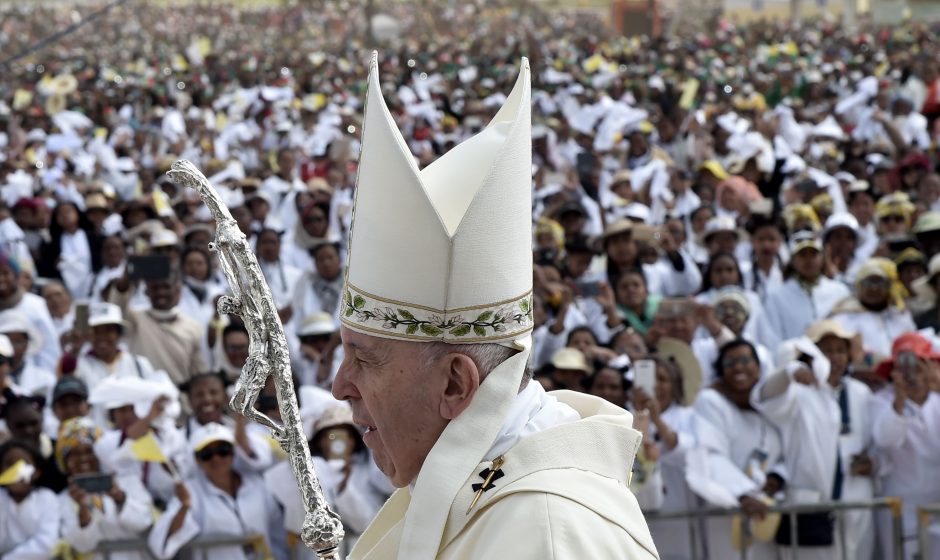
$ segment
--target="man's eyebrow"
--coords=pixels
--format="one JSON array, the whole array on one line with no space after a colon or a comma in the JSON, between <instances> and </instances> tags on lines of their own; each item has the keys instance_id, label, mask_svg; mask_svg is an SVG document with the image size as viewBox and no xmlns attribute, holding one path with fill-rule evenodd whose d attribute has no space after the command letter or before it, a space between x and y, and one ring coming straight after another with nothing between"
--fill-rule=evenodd
<instances>
[{"instance_id":1,"label":"man's eyebrow","mask_svg":"<svg viewBox=\"0 0 940 560\"><path fill-rule=\"evenodd\" d=\"M354 342L351 342L347 344L356 354L360 358L368 362L381 363L388 353L380 350L365 348L365 347Z\"/></svg>"}]
</instances>

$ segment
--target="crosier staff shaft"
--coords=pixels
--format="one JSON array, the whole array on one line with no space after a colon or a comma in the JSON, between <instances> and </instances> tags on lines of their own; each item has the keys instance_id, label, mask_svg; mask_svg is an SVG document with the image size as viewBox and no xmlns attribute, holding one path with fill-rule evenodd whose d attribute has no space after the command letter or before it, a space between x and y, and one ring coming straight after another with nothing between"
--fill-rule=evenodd
<instances>
[{"instance_id":1,"label":"crosier staff shaft","mask_svg":"<svg viewBox=\"0 0 940 560\"><path fill-rule=\"evenodd\" d=\"M286 453L300 490L305 509L305 517L301 537L305 545L315 551L321 560L341 560L339 546L343 539L344 531L339 517L328 505L313 467L307 441L302 426L297 399L293 389L288 345L273 297L254 254L230 212L204 174L189 161L178 160L167 175L175 182L197 190L216 222L216 237L209 247L211 251L218 253L222 269L232 290L232 295L223 296L218 303L219 314L238 314L243 320L249 335L249 357L238 379L230 404L232 409L269 428ZM270 375L274 377L282 425L256 410L254 405Z\"/></svg>"}]
</instances>

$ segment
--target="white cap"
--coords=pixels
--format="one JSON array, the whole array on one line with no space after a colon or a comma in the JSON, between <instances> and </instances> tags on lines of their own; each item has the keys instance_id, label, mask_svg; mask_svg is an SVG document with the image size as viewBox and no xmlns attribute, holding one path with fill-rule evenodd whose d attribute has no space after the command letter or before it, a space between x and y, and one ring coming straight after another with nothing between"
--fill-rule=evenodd
<instances>
[{"instance_id":1,"label":"white cap","mask_svg":"<svg viewBox=\"0 0 940 560\"><path fill-rule=\"evenodd\" d=\"M212 422L203 425L197 428L191 435L189 439L189 444L192 451L196 452L200 451L209 445L216 442L226 442L234 445L235 441L234 434L232 430L220 424Z\"/></svg>"},{"instance_id":2,"label":"white cap","mask_svg":"<svg viewBox=\"0 0 940 560\"><path fill-rule=\"evenodd\" d=\"M723 232L728 232L733 233L738 237L740 237L740 232L734 219L728 216L716 216L707 221L701 240L705 241L710 237L715 234Z\"/></svg>"},{"instance_id":3,"label":"white cap","mask_svg":"<svg viewBox=\"0 0 940 560\"><path fill-rule=\"evenodd\" d=\"M89 316L88 325L91 327L106 325L113 325L124 326L124 322L121 309L118 305L105 302L99 302L91 305L89 311Z\"/></svg>"},{"instance_id":4,"label":"white cap","mask_svg":"<svg viewBox=\"0 0 940 560\"><path fill-rule=\"evenodd\" d=\"M179 239L176 233L167 229L160 229L151 234L150 239L150 244L151 248L179 246Z\"/></svg>"},{"instance_id":5,"label":"white cap","mask_svg":"<svg viewBox=\"0 0 940 560\"><path fill-rule=\"evenodd\" d=\"M7 336L3 334L0 334L0 356L8 358L12 358L14 354L14 350L11 342Z\"/></svg>"},{"instance_id":6,"label":"white cap","mask_svg":"<svg viewBox=\"0 0 940 560\"><path fill-rule=\"evenodd\" d=\"M298 337L314 336L327 334L331 334L337 331L338 329L331 315L326 313L315 313L305 318L297 333Z\"/></svg>"},{"instance_id":7,"label":"white cap","mask_svg":"<svg viewBox=\"0 0 940 560\"><path fill-rule=\"evenodd\" d=\"M512 342L528 337L533 327L532 309L531 208L531 115L529 63L523 58L519 75L511 94L487 127L420 171L385 103L378 74L377 54L372 55L353 222L350 235L348 265L340 319L351 330L380 337L417 341L441 341L449 343Z\"/></svg>"},{"instance_id":8,"label":"white cap","mask_svg":"<svg viewBox=\"0 0 940 560\"><path fill-rule=\"evenodd\" d=\"M651 211L649 207L641 203L633 202L623 208L620 213L623 217L634 221L638 221L644 223L648 223L651 218Z\"/></svg>"},{"instance_id":9,"label":"white cap","mask_svg":"<svg viewBox=\"0 0 940 560\"><path fill-rule=\"evenodd\" d=\"M41 333L33 324L25 314L18 310L14 309L10 309L0 313L0 334L6 335L12 333L25 333L28 339L28 344L26 355L31 356L37 352L42 347L43 337Z\"/></svg>"},{"instance_id":10,"label":"white cap","mask_svg":"<svg viewBox=\"0 0 940 560\"><path fill-rule=\"evenodd\" d=\"M167 396L170 400L170 405L164 414L170 417L178 414L179 405L178 401L179 391L173 383L147 380L134 376L120 377L108 376L90 388L88 402L95 406L99 406L106 410L121 408L133 404L135 413L139 417L143 417L148 413L153 402L161 396Z\"/></svg>"},{"instance_id":11,"label":"white cap","mask_svg":"<svg viewBox=\"0 0 940 560\"><path fill-rule=\"evenodd\" d=\"M842 212L838 213L835 213L828 217L825 224L823 232L823 240L827 239L830 232L838 228L847 228L857 235L859 229L859 225L856 218L851 214L847 212Z\"/></svg>"}]
</instances>

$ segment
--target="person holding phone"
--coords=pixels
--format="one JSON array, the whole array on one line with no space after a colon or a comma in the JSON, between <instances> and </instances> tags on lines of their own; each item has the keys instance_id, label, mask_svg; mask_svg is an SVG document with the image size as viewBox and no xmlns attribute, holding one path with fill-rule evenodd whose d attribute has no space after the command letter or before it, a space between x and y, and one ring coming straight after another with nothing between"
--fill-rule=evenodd
<instances>
[{"instance_id":1,"label":"person holding phone","mask_svg":"<svg viewBox=\"0 0 940 560\"><path fill-rule=\"evenodd\" d=\"M632 410L649 415L648 440L658 448L655 454L646 453L657 456L664 491L659 511L665 512L686 511L698 507L698 501L686 482L687 454L698 445L697 415L692 407L701 384L701 369L695 356L687 345L675 340L660 341L657 352L634 364L636 370L635 383L630 392ZM650 520L650 529L662 560L677 560L692 557L692 547L700 549L705 545L701 542L693 543L689 537L689 520ZM648 361L653 367L652 384L639 382L640 363Z\"/></svg>"},{"instance_id":2,"label":"person holding phone","mask_svg":"<svg viewBox=\"0 0 940 560\"><path fill-rule=\"evenodd\" d=\"M37 447L31 441L15 438L0 444L0 473L13 479L10 483L0 486L0 557L11 560L41 558L51 558L59 534L60 513L55 494L49 489L38 485L44 460Z\"/></svg>"},{"instance_id":3,"label":"person holding phone","mask_svg":"<svg viewBox=\"0 0 940 560\"><path fill-rule=\"evenodd\" d=\"M89 418L77 417L66 421L62 426L56 445L56 460L69 479L69 488L58 495L62 517L62 538L79 554L93 554L103 541L141 538L152 523L152 501L150 495L139 479L133 476L117 476L101 472L101 465L94 449L94 444L101 435L101 430ZM109 557L119 560L142 560L147 557L142 552L129 551L112 553ZM104 558L100 555L91 555L93 559Z\"/></svg>"},{"instance_id":4,"label":"person holding phone","mask_svg":"<svg viewBox=\"0 0 940 560\"><path fill-rule=\"evenodd\" d=\"M888 387L876 395L873 416L873 439L881 465L879 479L881 483L880 496L899 496L903 501L903 534L905 545L905 559L915 558L918 551L916 507L940 501L940 479L937 475L936 466L940 461L940 355L934 351L930 340L917 333L909 332L898 337L893 344L891 357L878 365L876 372L892 382ZM882 556L890 554L891 520L880 511L877 515L878 532ZM929 548L936 551L940 543L934 536ZM934 519L931 526L936 527L938 522ZM927 534L935 534L934 529Z\"/></svg>"},{"instance_id":5,"label":"person holding phone","mask_svg":"<svg viewBox=\"0 0 940 560\"><path fill-rule=\"evenodd\" d=\"M187 445L197 467L188 480L176 482L175 496L169 503L165 512L155 524L148 538L149 550L159 559L173 558L187 544L201 535L222 535L238 537L254 535L259 536L242 546L236 545L212 548L206 551L206 560L244 560L272 554L277 558L283 558L285 545L281 510L258 475L239 472L234 468L235 434L231 429L216 423L208 423L191 434Z\"/></svg>"}]
</instances>

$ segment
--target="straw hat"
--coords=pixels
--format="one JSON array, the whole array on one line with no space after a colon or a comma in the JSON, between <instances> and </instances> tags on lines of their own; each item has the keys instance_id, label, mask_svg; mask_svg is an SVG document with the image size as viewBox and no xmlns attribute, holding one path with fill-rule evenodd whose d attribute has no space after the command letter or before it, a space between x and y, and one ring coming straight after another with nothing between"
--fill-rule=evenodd
<instances>
[{"instance_id":1,"label":"straw hat","mask_svg":"<svg viewBox=\"0 0 940 560\"><path fill-rule=\"evenodd\" d=\"M657 341L656 350L657 355L675 364L678 369L682 379L683 391L683 398L682 405L691 406L700 390L702 382L702 371L701 366L690 346L684 342L675 338L665 337Z\"/></svg>"}]
</instances>

